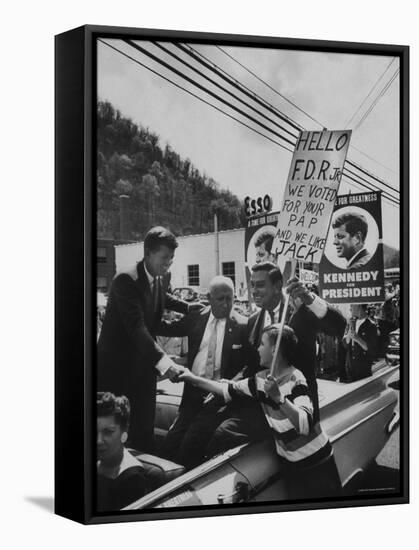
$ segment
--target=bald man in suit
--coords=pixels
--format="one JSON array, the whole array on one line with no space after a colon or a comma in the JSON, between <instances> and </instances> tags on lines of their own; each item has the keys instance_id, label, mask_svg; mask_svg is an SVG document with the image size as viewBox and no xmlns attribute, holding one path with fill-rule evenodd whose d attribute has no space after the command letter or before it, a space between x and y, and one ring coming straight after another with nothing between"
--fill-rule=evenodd
<instances>
[{"instance_id":1,"label":"bald man in suit","mask_svg":"<svg viewBox=\"0 0 419 550\"><path fill-rule=\"evenodd\" d=\"M159 329L159 333L168 336L188 336L188 368L197 375L214 380L242 377L245 367L250 372L252 368L248 363L250 348L247 332L247 319L233 310L234 288L231 279L217 275L211 282L208 297L210 306L200 311L191 312L181 320L170 323L164 321ZM231 409L226 407L222 400L190 385L185 385L178 415L167 435L164 445L164 451L166 456L190 469L203 461L206 453L206 446L217 426L231 414Z\"/></svg>"}]
</instances>

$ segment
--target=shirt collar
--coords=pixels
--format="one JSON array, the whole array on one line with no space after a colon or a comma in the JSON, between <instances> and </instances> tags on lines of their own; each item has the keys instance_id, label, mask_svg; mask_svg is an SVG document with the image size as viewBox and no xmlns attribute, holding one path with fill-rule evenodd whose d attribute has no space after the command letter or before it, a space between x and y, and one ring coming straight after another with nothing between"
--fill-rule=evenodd
<instances>
[{"instance_id":1,"label":"shirt collar","mask_svg":"<svg viewBox=\"0 0 419 550\"><path fill-rule=\"evenodd\" d=\"M208 320L208 323L212 323L216 321L216 320L221 323L224 322L226 322L227 318L216 319L211 310L210 313Z\"/></svg>"},{"instance_id":2,"label":"shirt collar","mask_svg":"<svg viewBox=\"0 0 419 550\"><path fill-rule=\"evenodd\" d=\"M118 476L119 475L124 471L128 469L128 468L141 466L141 463L125 448L124 448L122 461L120 465L119 472Z\"/></svg>"},{"instance_id":3,"label":"shirt collar","mask_svg":"<svg viewBox=\"0 0 419 550\"><path fill-rule=\"evenodd\" d=\"M273 312L276 313L280 311L282 304L282 299L274 309Z\"/></svg>"},{"instance_id":4,"label":"shirt collar","mask_svg":"<svg viewBox=\"0 0 419 550\"><path fill-rule=\"evenodd\" d=\"M132 467L137 467L142 465L140 461L136 458L124 447L122 460L120 464L116 474L115 479L119 476L126 470ZM97 464L98 467L99 472L101 468L101 463L99 460Z\"/></svg>"},{"instance_id":5,"label":"shirt collar","mask_svg":"<svg viewBox=\"0 0 419 550\"><path fill-rule=\"evenodd\" d=\"M154 277L150 274L146 267L145 261L144 263L144 270L147 277L148 281L150 285L151 288L152 286L154 281Z\"/></svg>"}]
</instances>

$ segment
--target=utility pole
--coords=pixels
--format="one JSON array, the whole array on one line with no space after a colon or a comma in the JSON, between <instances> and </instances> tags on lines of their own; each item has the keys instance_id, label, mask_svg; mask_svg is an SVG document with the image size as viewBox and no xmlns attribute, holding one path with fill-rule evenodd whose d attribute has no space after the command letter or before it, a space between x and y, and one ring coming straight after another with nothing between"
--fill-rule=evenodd
<instances>
[{"instance_id":1,"label":"utility pole","mask_svg":"<svg viewBox=\"0 0 419 550\"><path fill-rule=\"evenodd\" d=\"M215 258L216 266L215 273L216 275L220 275L220 268L219 247L219 239L218 226L218 222L217 213L214 213L214 226L215 254Z\"/></svg>"},{"instance_id":2,"label":"utility pole","mask_svg":"<svg viewBox=\"0 0 419 550\"><path fill-rule=\"evenodd\" d=\"M128 240L128 204L129 196L123 194L119 196L120 202L120 240Z\"/></svg>"}]
</instances>

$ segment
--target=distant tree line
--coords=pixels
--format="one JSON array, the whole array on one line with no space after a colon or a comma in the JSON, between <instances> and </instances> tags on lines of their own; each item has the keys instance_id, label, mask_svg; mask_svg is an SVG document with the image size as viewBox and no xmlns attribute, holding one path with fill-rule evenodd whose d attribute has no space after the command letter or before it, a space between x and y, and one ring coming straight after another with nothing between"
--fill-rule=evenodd
<instances>
[{"instance_id":1,"label":"distant tree line","mask_svg":"<svg viewBox=\"0 0 419 550\"><path fill-rule=\"evenodd\" d=\"M228 190L221 189L215 181L195 168L189 159L183 159L168 145L162 148L157 135L149 130L133 123L130 119L125 117L108 102L99 101L97 108L97 217L98 237L118 239L122 238L138 240L142 239L149 228L156 224L168 227L177 235L209 232L213 230L213 216L217 212L219 229L231 229L245 226L245 215L242 205L237 197ZM120 195L128 196L125 223L122 236L120 226Z\"/></svg>"}]
</instances>

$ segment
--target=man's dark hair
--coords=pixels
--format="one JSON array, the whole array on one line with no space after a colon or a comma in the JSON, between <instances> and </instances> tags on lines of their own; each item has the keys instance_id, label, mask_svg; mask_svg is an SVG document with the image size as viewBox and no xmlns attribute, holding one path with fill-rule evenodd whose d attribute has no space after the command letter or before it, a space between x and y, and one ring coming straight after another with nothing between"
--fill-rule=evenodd
<instances>
[{"instance_id":1,"label":"man's dark hair","mask_svg":"<svg viewBox=\"0 0 419 550\"><path fill-rule=\"evenodd\" d=\"M121 426L122 431L128 431L130 415L130 406L129 399L125 396L116 396L112 393L108 392L97 392L97 417L105 417L114 416L116 423Z\"/></svg>"},{"instance_id":2,"label":"man's dark hair","mask_svg":"<svg viewBox=\"0 0 419 550\"><path fill-rule=\"evenodd\" d=\"M258 237L255 242L255 247L258 247L264 244L266 251L270 253L272 248L274 238L273 234L267 231L263 231Z\"/></svg>"},{"instance_id":3,"label":"man's dark hair","mask_svg":"<svg viewBox=\"0 0 419 550\"><path fill-rule=\"evenodd\" d=\"M256 264L251 268L252 272L256 272L263 271L267 272L270 280L274 284L279 284L281 287L283 283L283 279L281 271L277 265L272 262L267 261Z\"/></svg>"},{"instance_id":4,"label":"man's dark hair","mask_svg":"<svg viewBox=\"0 0 419 550\"><path fill-rule=\"evenodd\" d=\"M280 344L279 348L284 359L287 363L291 364L295 364L296 359L297 355L298 344L298 340L293 329L285 324L282 331ZM271 346L275 346L279 333L279 325L277 324L267 326L262 333L266 333L270 342Z\"/></svg>"},{"instance_id":5,"label":"man's dark hair","mask_svg":"<svg viewBox=\"0 0 419 550\"><path fill-rule=\"evenodd\" d=\"M336 217L332 225L334 229L344 225L347 232L352 236L359 232L362 236L362 240L365 241L368 231L368 224L365 217L363 215L352 212L349 212Z\"/></svg>"},{"instance_id":6,"label":"man's dark hair","mask_svg":"<svg viewBox=\"0 0 419 550\"><path fill-rule=\"evenodd\" d=\"M144 242L144 253L151 252L158 250L162 246L166 246L174 251L178 247L178 243L176 237L169 230L161 226L157 226L150 229L146 235Z\"/></svg>"}]
</instances>

